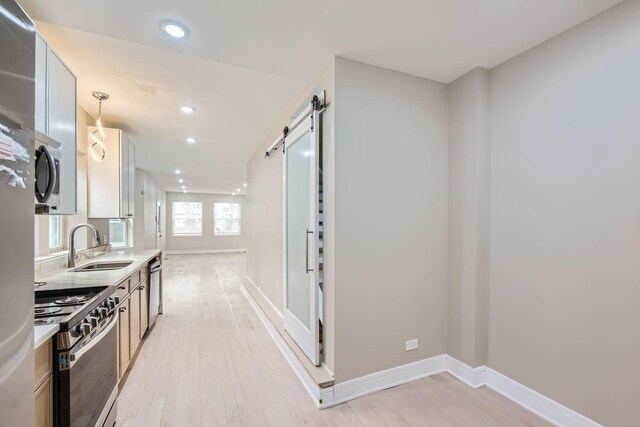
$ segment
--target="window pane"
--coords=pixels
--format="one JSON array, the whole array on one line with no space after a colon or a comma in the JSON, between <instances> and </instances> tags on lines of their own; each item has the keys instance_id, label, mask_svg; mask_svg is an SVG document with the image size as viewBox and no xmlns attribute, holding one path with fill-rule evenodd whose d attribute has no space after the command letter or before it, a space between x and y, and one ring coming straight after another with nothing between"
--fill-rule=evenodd
<instances>
[{"instance_id":1,"label":"window pane","mask_svg":"<svg viewBox=\"0 0 640 427\"><path fill-rule=\"evenodd\" d=\"M172 213L173 235L202 235L202 202L180 202L174 201L172 204Z\"/></svg>"},{"instance_id":2,"label":"window pane","mask_svg":"<svg viewBox=\"0 0 640 427\"><path fill-rule=\"evenodd\" d=\"M61 217L58 215L49 215L49 248L53 249L62 248L62 232Z\"/></svg>"},{"instance_id":3,"label":"window pane","mask_svg":"<svg viewBox=\"0 0 640 427\"><path fill-rule=\"evenodd\" d=\"M220 203L216 202L214 205L214 235L241 235L241 205L238 203Z\"/></svg>"},{"instance_id":4,"label":"window pane","mask_svg":"<svg viewBox=\"0 0 640 427\"><path fill-rule=\"evenodd\" d=\"M109 242L112 247L118 247L127 246L127 224L126 220L122 219L109 219Z\"/></svg>"}]
</instances>

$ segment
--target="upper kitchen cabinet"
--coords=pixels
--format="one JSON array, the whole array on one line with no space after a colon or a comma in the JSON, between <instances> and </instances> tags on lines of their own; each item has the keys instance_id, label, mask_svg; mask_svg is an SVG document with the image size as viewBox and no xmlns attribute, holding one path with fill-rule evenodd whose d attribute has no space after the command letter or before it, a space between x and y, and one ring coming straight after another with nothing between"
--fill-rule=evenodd
<instances>
[{"instance_id":1,"label":"upper kitchen cabinet","mask_svg":"<svg viewBox=\"0 0 640 427\"><path fill-rule=\"evenodd\" d=\"M135 192L135 146L124 132L119 129L104 128L105 138L103 142L106 153L101 161L98 156L88 155L88 218L129 218L134 216ZM95 127L88 127L88 152L92 154L91 147L92 143L91 133L98 129Z\"/></svg>"},{"instance_id":2,"label":"upper kitchen cabinet","mask_svg":"<svg viewBox=\"0 0 640 427\"><path fill-rule=\"evenodd\" d=\"M39 35L36 38L36 74L35 129L58 142L61 147L61 157L60 174L58 178L60 199L60 203L57 210L50 212L57 214L77 214L77 122L76 77Z\"/></svg>"}]
</instances>

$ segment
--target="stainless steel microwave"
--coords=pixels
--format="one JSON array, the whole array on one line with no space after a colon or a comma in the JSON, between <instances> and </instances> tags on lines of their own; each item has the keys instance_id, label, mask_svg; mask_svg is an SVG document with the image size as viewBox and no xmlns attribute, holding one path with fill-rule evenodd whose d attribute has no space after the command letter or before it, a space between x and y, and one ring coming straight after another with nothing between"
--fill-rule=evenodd
<instances>
[{"instance_id":1,"label":"stainless steel microwave","mask_svg":"<svg viewBox=\"0 0 640 427\"><path fill-rule=\"evenodd\" d=\"M62 152L61 151L61 144L49 137L39 132L36 132L35 157L35 205L36 213L41 214L55 213L60 203L60 185L59 180L60 176Z\"/></svg>"}]
</instances>

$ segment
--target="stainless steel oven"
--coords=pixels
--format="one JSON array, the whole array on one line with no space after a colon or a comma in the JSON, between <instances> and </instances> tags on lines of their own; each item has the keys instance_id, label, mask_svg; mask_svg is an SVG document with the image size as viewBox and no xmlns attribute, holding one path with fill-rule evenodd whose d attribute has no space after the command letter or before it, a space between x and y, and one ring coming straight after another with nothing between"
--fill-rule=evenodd
<instances>
[{"instance_id":1,"label":"stainless steel oven","mask_svg":"<svg viewBox=\"0 0 640 427\"><path fill-rule=\"evenodd\" d=\"M54 213L60 203L60 180L61 160L62 156L60 144L51 138L39 132L36 132L35 165L35 197L36 213Z\"/></svg>"},{"instance_id":2,"label":"stainless steel oven","mask_svg":"<svg viewBox=\"0 0 640 427\"><path fill-rule=\"evenodd\" d=\"M55 386L57 399L55 415L57 427L111 427L115 424L117 388L117 310L113 310L109 306L109 314L105 316L96 314L104 308L95 309L96 317L92 315L69 330L58 333L55 359L57 363Z\"/></svg>"}]
</instances>

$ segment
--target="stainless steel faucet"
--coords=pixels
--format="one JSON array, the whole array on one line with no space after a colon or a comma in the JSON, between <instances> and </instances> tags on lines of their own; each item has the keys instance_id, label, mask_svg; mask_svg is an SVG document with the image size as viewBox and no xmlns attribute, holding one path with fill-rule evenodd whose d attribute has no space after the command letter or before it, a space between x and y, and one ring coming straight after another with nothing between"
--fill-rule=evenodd
<instances>
[{"instance_id":1,"label":"stainless steel faucet","mask_svg":"<svg viewBox=\"0 0 640 427\"><path fill-rule=\"evenodd\" d=\"M69 234L69 246L68 263L68 267L75 267L76 258L75 241L75 232L82 227L86 227L93 230L97 245L101 245L101 240L99 232L96 227L90 224L83 223L78 225L71 230Z\"/></svg>"}]
</instances>

